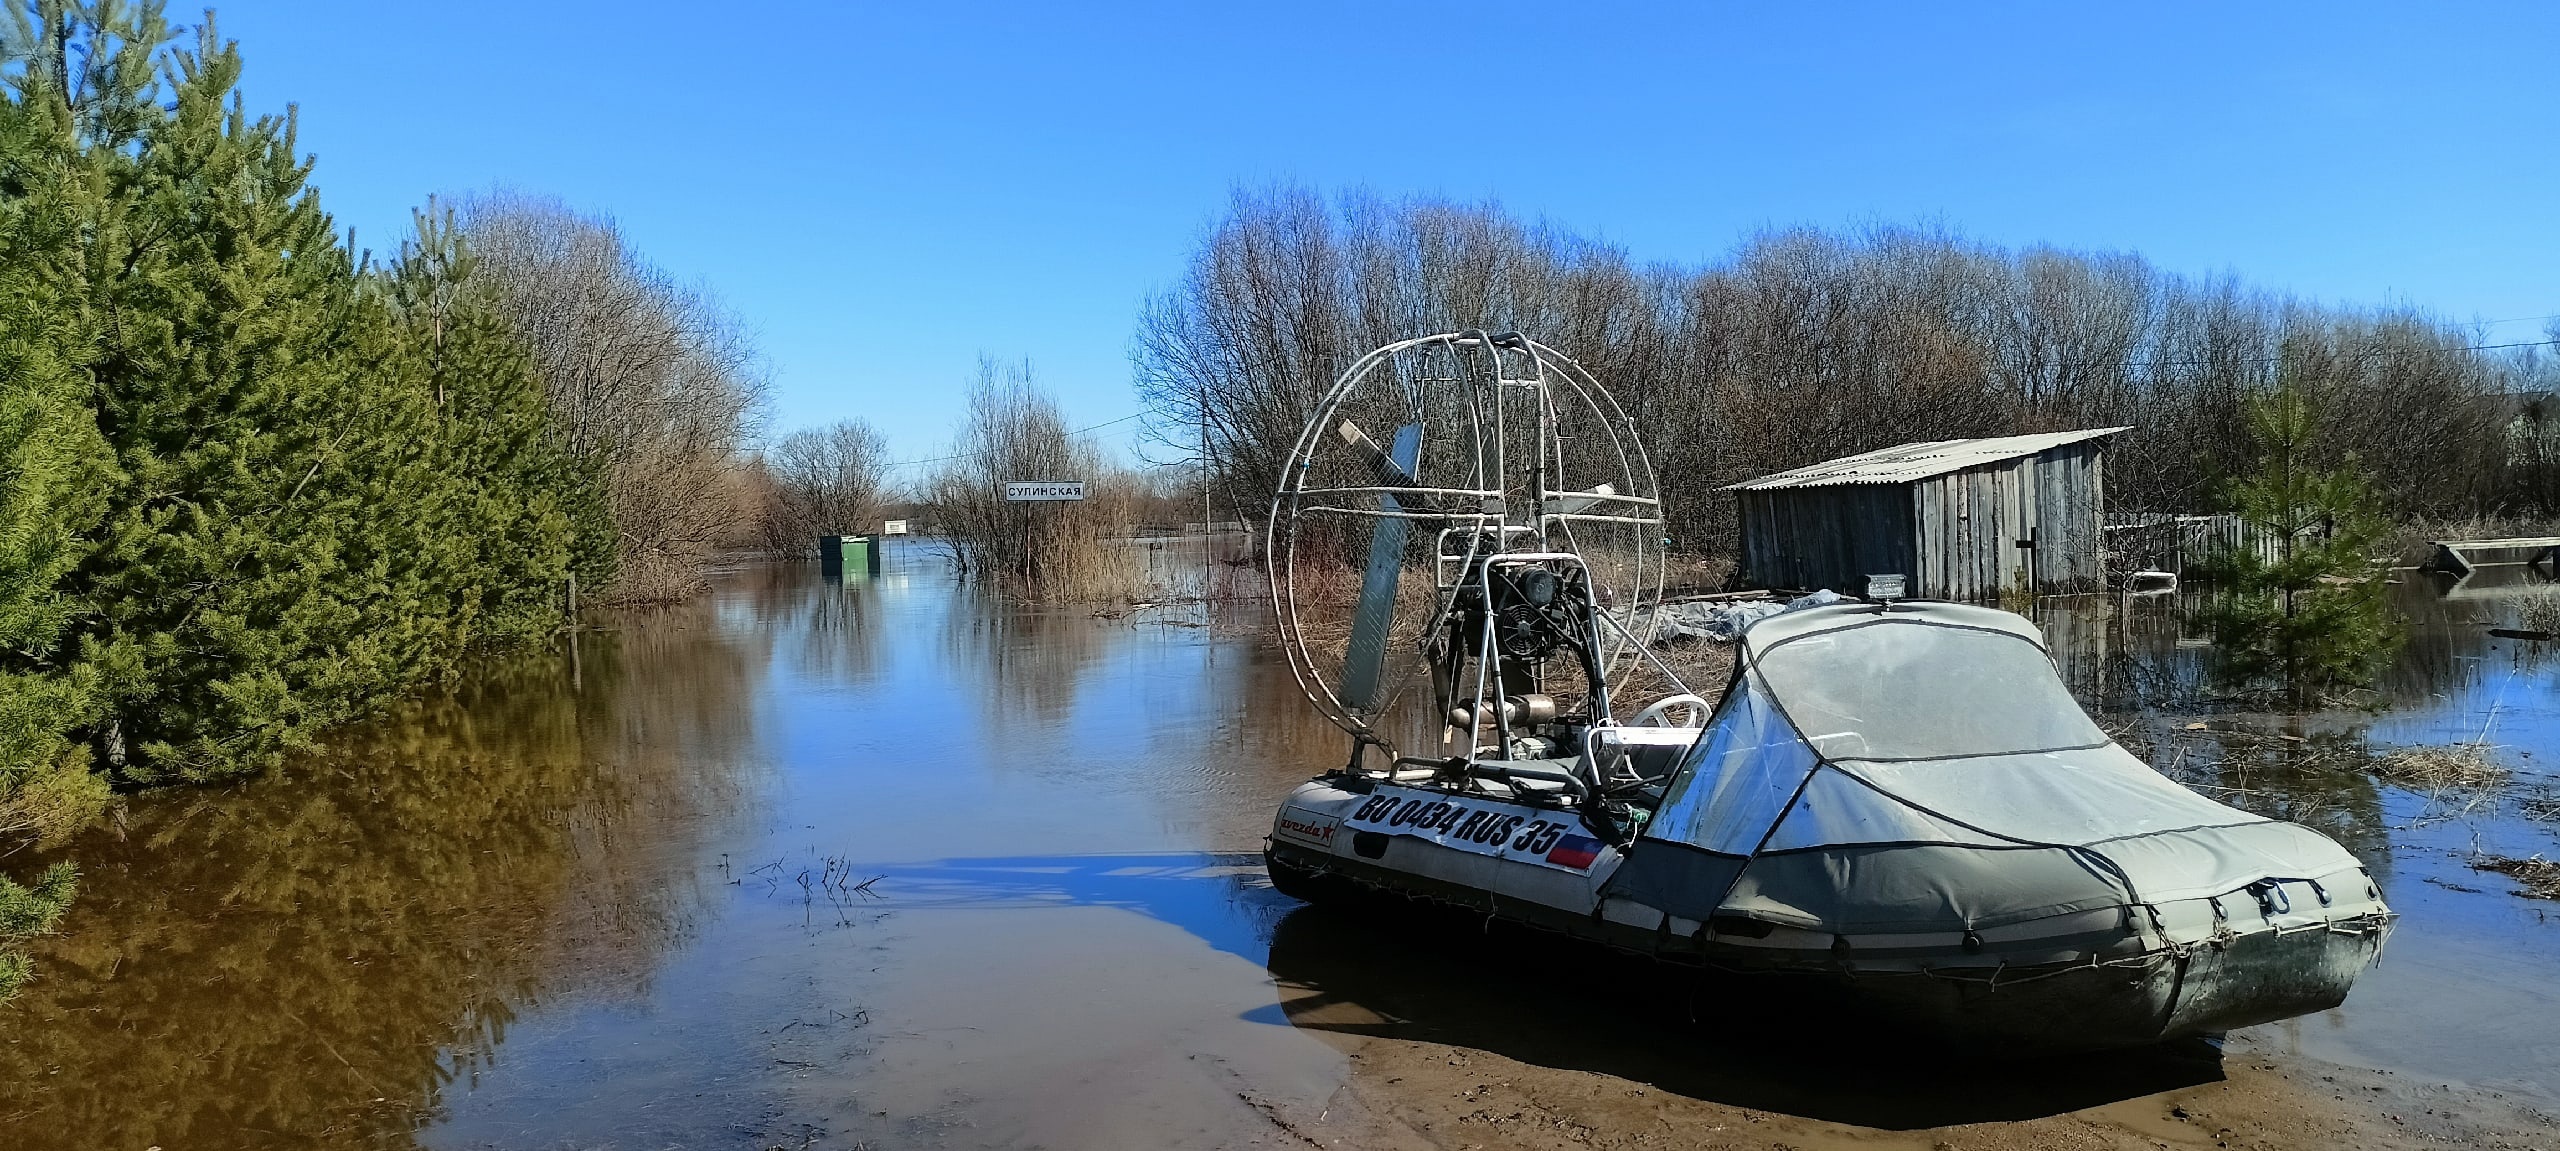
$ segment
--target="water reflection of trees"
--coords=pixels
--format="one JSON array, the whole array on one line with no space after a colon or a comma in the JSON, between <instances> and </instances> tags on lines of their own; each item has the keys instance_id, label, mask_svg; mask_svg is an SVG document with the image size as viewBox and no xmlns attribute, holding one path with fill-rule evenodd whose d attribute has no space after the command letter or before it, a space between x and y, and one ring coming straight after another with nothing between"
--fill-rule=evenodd
<instances>
[{"instance_id":1,"label":"water reflection of trees","mask_svg":"<svg viewBox=\"0 0 2560 1151\"><path fill-rule=\"evenodd\" d=\"M2463 580L2425 572L2405 572L2393 599L2409 623L2409 640L2400 659L2387 669L2379 685L2388 698L2413 699L2433 694L2458 695L2470 693L2497 673L2532 669L2552 660L2554 644L2506 640L2489 634L2490 627L2514 626L2519 598L2549 583L2528 569L2519 566L2484 569Z\"/></svg>"},{"instance_id":2,"label":"water reflection of trees","mask_svg":"<svg viewBox=\"0 0 2560 1151\"><path fill-rule=\"evenodd\" d=\"M9 1011L0 1057L0 1107L13 1148L405 1143L416 1122L489 1062L520 1010L562 996L629 993L688 930L702 899L691 873L704 835L743 806L746 733L739 725L762 656L704 638L703 619L676 615L584 644L578 689L559 660L535 659L489 670L466 687L350 731L271 777L216 789L138 797L120 834L104 832L70 849L87 871L69 933L46 942L41 979Z\"/></svg>"},{"instance_id":3,"label":"water reflection of trees","mask_svg":"<svg viewBox=\"0 0 2560 1151\"><path fill-rule=\"evenodd\" d=\"M953 587L937 638L948 676L974 695L987 739L998 748L1038 749L1046 763L1091 753L1047 743L1073 728L1105 736L1115 784L1139 786L1168 804L1167 817L1183 824L1205 823L1206 842L1222 846L1251 844L1267 829L1273 803L1293 785L1346 759L1351 740L1311 707L1278 648L1271 643L1267 609L1252 602L1178 606L1166 618L1096 619L1090 609L1026 606L965 587ZM1440 724L1429 721L1427 701L1418 699L1389 720L1390 734L1417 753L1436 753Z\"/></svg>"},{"instance_id":4,"label":"water reflection of trees","mask_svg":"<svg viewBox=\"0 0 2560 1151\"><path fill-rule=\"evenodd\" d=\"M1071 714L1086 676L1115 641L1126 636L1127 626L1098 626L1089 608L1028 606L972 584L954 585L940 635L944 661L975 690L985 723L993 733L1024 724L1045 728L1064 722Z\"/></svg>"},{"instance_id":5,"label":"water reflection of trees","mask_svg":"<svg viewBox=\"0 0 2560 1151\"><path fill-rule=\"evenodd\" d=\"M2207 592L2192 588L2173 595L2133 597L2107 596L2054 597L2038 602L2035 614L2066 682L2083 702L2106 711L2127 712L2164 708L2190 708L2219 701L2212 677L2211 652L2203 634L2188 624ZM2375 681L2374 701L2385 706L2467 693L2506 664L2525 666L2548 657L2530 646L2500 641L2487 630L2508 620L2508 587L2474 579L2447 593L2450 582L2418 572L2402 572L2390 598L2407 638Z\"/></svg>"},{"instance_id":6,"label":"water reflection of trees","mask_svg":"<svg viewBox=\"0 0 2560 1151\"><path fill-rule=\"evenodd\" d=\"M910 577L903 571L879 578L821 579L815 563L777 563L753 566L736 573L722 585L757 624L756 632L785 644L785 656L804 679L853 687L871 682L885 666L882 599L885 581L903 582Z\"/></svg>"},{"instance_id":7,"label":"water reflection of trees","mask_svg":"<svg viewBox=\"0 0 2560 1151\"><path fill-rule=\"evenodd\" d=\"M2391 848L2389 830L2366 739L2368 714L2333 713L2311 728L2276 717L2220 714L2208 725L2192 718L2213 699L2210 653L2183 623L2193 605L2192 592L2177 597L2064 597L2040 602L2036 615L2064 681L2084 704L2108 716L2120 743L2171 778L2229 806L2318 829L2352 851L2377 875L2388 874ZM2460 642L2422 625L2411 630L2446 644ZM2424 656L2413 646L2394 667Z\"/></svg>"},{"instance_id":8,"label":"water reflection of trees","mask_svg":"<svg viewBox=\"0 0 2560 1151\"><path fill-rule=\"evenodd\" d=\"M2392 861L2391 827L2383 802L2382 789L2369 770L2372 761L2362 724L2329 731L2284 730L2271 721L2224 720L2200 730L2156 717L2119 733L2119 741L2172 779L2230 807L2311 827L2346 847L2377 877L2389 875Z\"/></svg>"}]
</instances>

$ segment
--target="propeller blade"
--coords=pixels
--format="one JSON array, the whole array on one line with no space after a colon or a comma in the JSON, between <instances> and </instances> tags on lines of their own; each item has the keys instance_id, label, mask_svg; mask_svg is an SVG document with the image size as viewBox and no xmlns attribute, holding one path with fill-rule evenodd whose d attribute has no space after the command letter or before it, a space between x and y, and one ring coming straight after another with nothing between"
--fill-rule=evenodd
<instances>
[{"instance_id":1,"label":"propeller blade","mask_svg":"<svg viewBox=\"0 0 2560 1151\"><path fill-rule=\"evenodd\" d=\"M1381 518L1376 522L1346 653L1342 700L1348 707L1371 712L1381 703L1386 649L1411 522L1400 518ZM1381 451L1346 420L1339 429L1355 449L1365 446L1376 455L1372 462L1384 485L1415 486L1422 427L1418 422L1397 428L1389 450ZM1401 510L1404 501L1395 495L1381 495L1382 510Z\"/></svg>"},{"instance_id":2,"label":"propeller blade","mask_svg":"<svg viewBox=\"0 0 2560 1151\"><path fill-rule=\"evenodd\" d=\"M1416 463L1414 458L1402 458L1383 449L1355 424L1346 418L1337 425L1336 434L1371 470L1376 484L1380 486L1408 488L1421 486L1414 473ZM1418 493L1399 497L1387 506L1392 510L1398 508L1410 512L1441 513L1445 510L1438 501ZM1403 437L1405 429L1399 428L1396 436Z\"/></svg>"}]
</instances>

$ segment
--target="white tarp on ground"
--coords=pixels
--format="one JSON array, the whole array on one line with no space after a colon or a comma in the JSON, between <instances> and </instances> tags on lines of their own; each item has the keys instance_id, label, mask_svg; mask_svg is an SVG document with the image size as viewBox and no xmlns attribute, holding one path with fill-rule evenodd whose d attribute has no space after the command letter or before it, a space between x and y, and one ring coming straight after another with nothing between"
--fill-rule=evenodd
<instances>
[{"instance_id":1,"label":"white tarp on ground","mask_svg":"<svg viewBox=\"0 0 2560 1151\"><path fill-rule=\"evenodd\" d=\"M1742 633L1743 673L1681 768L1613 888L1678 915L1738 914L1824 930L1961 930L2073 911L2230 892L2267 878L2322 879L2358 868L2351 854L2314 831L2219 805L2172 782L2109 741L2061 685L2032 623L1993 609L1926 603L1881 610L1861 603L1806 609L1763 620Z\"/></svg>"}]
</instances>

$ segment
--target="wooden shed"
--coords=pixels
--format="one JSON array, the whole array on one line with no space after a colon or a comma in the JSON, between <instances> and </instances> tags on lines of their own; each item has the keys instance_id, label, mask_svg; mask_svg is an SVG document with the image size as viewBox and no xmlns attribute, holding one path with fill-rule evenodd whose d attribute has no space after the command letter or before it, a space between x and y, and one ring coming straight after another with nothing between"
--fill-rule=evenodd
<instances>
[{"instance_id":1,"label":"wooden shed","mask_svg":"<svg viewBox=\"0 0 2560 1151\"><path fill-rule=\"evenodd\" d=\"M2023 586L2044 594L2095 590L2103 584L2103 441L2124 427L2015 436L1903 444L1732 484L1740 506L1741 576L1750 586L1860 593L1869 574L1903 573L1911 597L1963 601L1995 600L2005 589Z\"/></svg>"}]
</instances>

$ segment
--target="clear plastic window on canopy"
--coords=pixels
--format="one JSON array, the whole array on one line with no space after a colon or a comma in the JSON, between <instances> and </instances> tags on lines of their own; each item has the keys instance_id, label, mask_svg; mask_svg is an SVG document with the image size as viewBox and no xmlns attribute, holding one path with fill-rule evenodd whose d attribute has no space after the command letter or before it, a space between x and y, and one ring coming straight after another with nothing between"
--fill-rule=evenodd
<instances>
[{"instance_id":1,"label":"clear plastic window on canopy","mask_svg":"<svg viewBox=\"0 0 2560 1151\"><path fill-rule=\"evenodd\" d=\"M2106 739L2064 687L2042 649L2015 634L1962 627L1882 621L1789 638L1760 653L1753 669L1821 757L1840 760L1981 756L2095 745Z\"/></svg>"},{"instance_id":2,"label":"clear plastic window on canopy","mask_svg":"<svg viewBox=\"0 0 2560 1151\"><path fill-rule=\"evenodd\" d=\"M1819 760L1750 676L1744 677L1705 733L1692 748L1647 830L1648 835L1734 855L1750 855Z\"/></svg>"}]
</instances>

